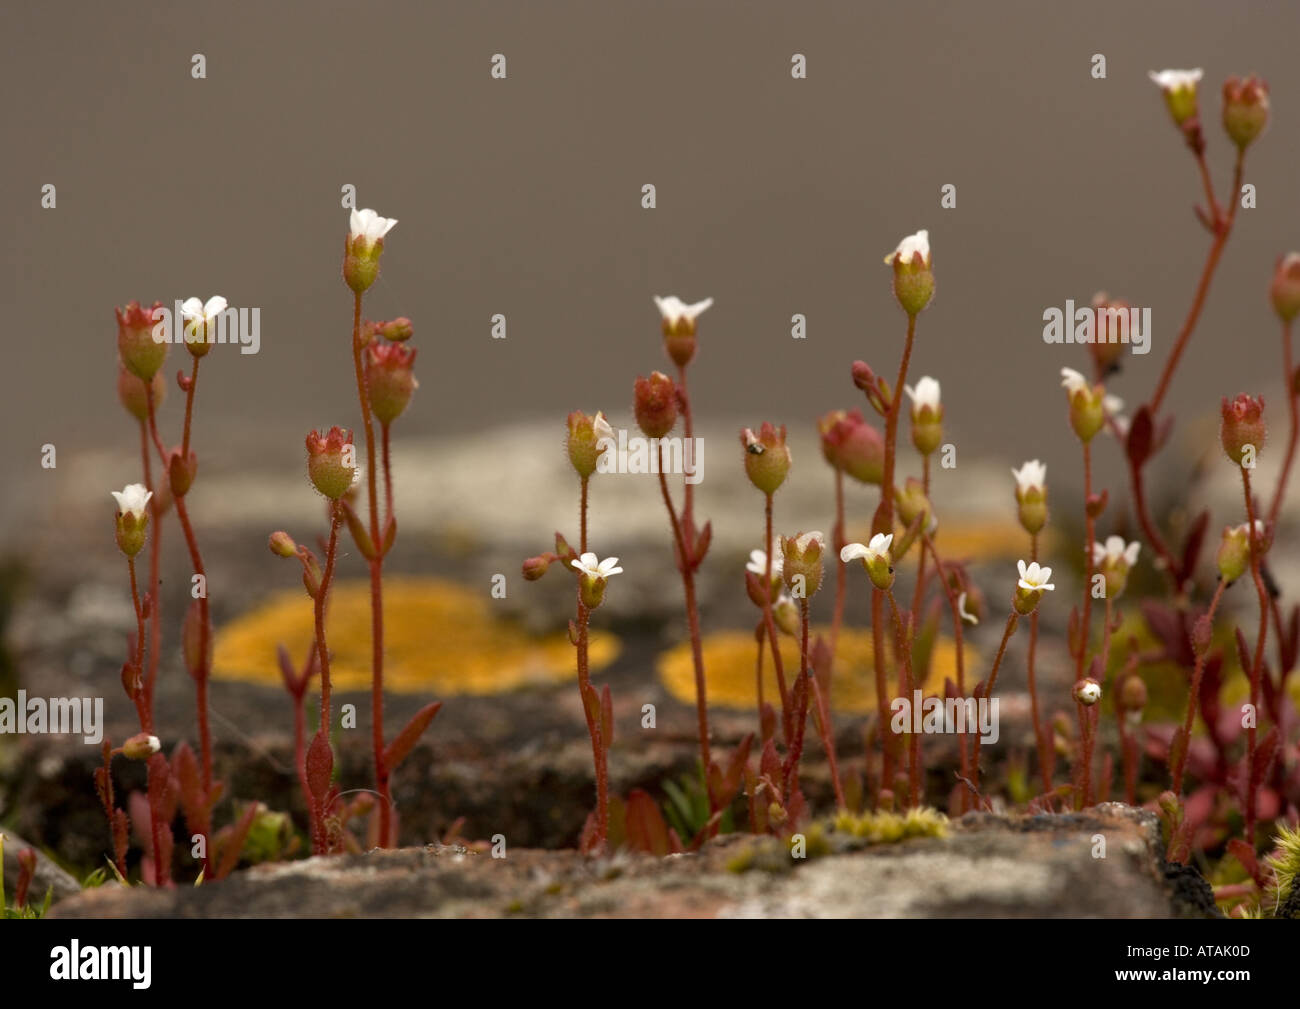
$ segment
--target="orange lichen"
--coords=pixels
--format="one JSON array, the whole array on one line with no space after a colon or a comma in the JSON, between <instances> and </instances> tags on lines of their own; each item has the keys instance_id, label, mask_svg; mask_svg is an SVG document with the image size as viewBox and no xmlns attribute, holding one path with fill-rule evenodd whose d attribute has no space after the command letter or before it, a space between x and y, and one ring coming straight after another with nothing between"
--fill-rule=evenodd
<instances>
[{"instance_id":1,"label":"orange lichen","mask_svg":"<svg viewBox=\"0 0 1300 1009\"><path fill-rule=\"evenodd\" d=\"M397 692L488 695L530 686L565 682L575 677L574 648L563 633L540 638L493 614L486 594L439 578L386 578L384 586L385 646L385 688ZM270 685L281 683L276 656L277 645L283 643L297 662L302 662L313 642L313 613L311 601L301 589L275 593L263 605L220 629L216 637L213 675L218 678ZM334 688L342 690L369 689L371 678L370 600L368 581L337 581L330 591L326 626ZM607 666L617 657L621 646L614 634L591 632L590 657L593 672Z\"/></svg>"},{"instance_id":2,"label":"orange lichen","mask_svg":"<svg viewBox=\"0 0 1300 1009\"><path fill-rule=\"evenodd\" d=\"M756 703L755 667L757 646L752 632L730 631L707 635L702 642L710 705L741 709L753 709ZM877 711L871 632L847 628L841 632L831 688L831 705L834 710L851 714ZM689 643L683 642L661 655L658 664L659 677L675 699L694 704L694 673ZM955 679L956 648L951 638L939 638L935 644L929 674L923 685L929 693L941 689L945 677ZM788 682L798 667L798 646L792 638L782 635L782 653ZM764 698L778 705L780 698L769 653L764 662ZM968 645L964 646L967 671L977 668L974 650ZM829 636L828 628L813 628L813 635Z\"/></svg>"}]
</instances>

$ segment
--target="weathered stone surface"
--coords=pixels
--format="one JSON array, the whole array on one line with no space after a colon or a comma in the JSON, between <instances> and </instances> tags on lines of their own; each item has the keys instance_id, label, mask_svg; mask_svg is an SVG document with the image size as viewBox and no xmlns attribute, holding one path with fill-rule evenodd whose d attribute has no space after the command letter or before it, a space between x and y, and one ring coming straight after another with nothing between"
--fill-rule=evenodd
<instances>
[{"instance_id":1,"label":"weathered stone surface","mask_svg":"<svg viewBox=\"0 0 1300 1009\"><path fill-rule=\"evenodd\" d=\"M826 834L826 853L799 860L777 839L730 835L710 843L700 853L661 857L625 854L587 859L572 851L551 852L511 848L503 860L459 846L433 846L255 867L212 886L158 891L105 886L60 904L52 913L58 917L594 917L1183 917L1213 913L1207 884L1167 883L1155 816L1117 804L1105 804L1080 814L1015 818L973 813L954 823L950 836L874 846L835 831ZM1106 857L1093 857L1098 833L1106 838Z\"/></svg>"}]
</instances>

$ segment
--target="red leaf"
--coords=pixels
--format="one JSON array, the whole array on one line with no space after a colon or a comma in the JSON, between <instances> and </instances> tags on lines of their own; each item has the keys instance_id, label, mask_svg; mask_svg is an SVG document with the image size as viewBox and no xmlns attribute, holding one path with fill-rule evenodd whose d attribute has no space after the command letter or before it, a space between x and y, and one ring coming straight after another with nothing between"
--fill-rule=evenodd
<instances>
[{"instance_id":1,"label":"red leaf","mask_svg":"<svg viewBox=\"0 0 1300 1009\"><path fill-rule=\"evenodd\" d=\"M393 740L388 745L384 752L384 763L389 771L396 769L408 755L441 708L441 702L432 702L419 710Z\"/></svg>"},{"instance_id":2,"label":"red leaf","mask_svg":"<svg viewBox=\"0 0 1300 1009\"><path fill-rule=\"evenodd\" d=\"M1192 524L1184 542L1182 561L1179 569L1183 578L1188 577L1194 572L1203 544L1210 517L1209 510L1202 510Z\"/></svg>"},{"instance_id":3,"label":"red leaf","mask_svg":"<svg viewBox=\"0 0 1300 1009\"><path fill-rule=\"evenodd\" d=\"M643 789L633 789L628 795L625 806L625 825L626 843L630 849L662 856L672 853L674 849L668 828L656 803Z\"/></svg>"},{"instance_id":4,"label":"red leaf","mask_svg":"<svg viewBox=\"0 0 1300 1009\"><path fill-rule=\"evenodd\" d=\"M243 815L223 842L220 861L215 873L215 879L221 879L228 875L237 865L245 842L261 806L258 802L251 802Z\"/></svg>"},{"instance_id":5,"label":"red leaf","mask_svg":"<svg viewBox=\"0 0 1300 1009\"><path fill-rule=\"evenodd\" d=\"M1259 866L1257 858L1253 848L1242 839L1232 839L1227 846L1228 852L1239 861L1258 885L1264 886L1266 881L1264 875Z\"/></svg>"},{"instance_id":6,"label":"red leaf","mask_svg":"<svg viewBox=\"0 0 1300 1009\"><path fill-rule=\"evenodd\" d=\"M1140 469L1152 452L1153 425L1150 410L1144 404L1136 411L1131 420L1125 445L1126 453L1132 466Z\"/></svg>"}]
</instances>

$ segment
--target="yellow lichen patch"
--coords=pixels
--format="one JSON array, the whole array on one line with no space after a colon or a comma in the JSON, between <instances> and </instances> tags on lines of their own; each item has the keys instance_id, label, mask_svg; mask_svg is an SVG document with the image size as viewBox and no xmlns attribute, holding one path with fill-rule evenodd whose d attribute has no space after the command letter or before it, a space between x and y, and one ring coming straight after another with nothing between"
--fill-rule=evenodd
<instances>
[{"instance_id":1,"label":"yellow lichen patch","mask_svg":"<svg viewBox=\"0 0 1300 1009\"><path fill-rule=\"evenodd\" d=\"M757 646L753 633L730 631L707 635L702 642L709 704L743 710L755 708L757 697L755 678ZM841 630L831 689L831 709L847 713L864 713L877 711L871 631ZM675 699L693 704L695 699L694 667L689 643L684 641L661 655L657 664L660 678ZM945 677L956 679L956 647L950 638L941 638L936 642L928 678L922 686L932 693L941 689ZM799 651L794 639L781 634L783 660L788 685L798 669ZM779 707L779 694L770 653L764 650L764 699ZM970 672L977 668L975 651L968 645L964 646L968 685L975 681ZM829 628L814 628L811 633L829 638ZM891 673L891 689L897 685Z\"/></svg>"},{"instance_id":2,"label":"yellow lichen patch","mask_svg":"<svg viewBox=\"0 0 1300 1009\"><path fill-rule=\"evenodd\" d=\"M409 577L384 580L385 688L397 692L485 695L575 678L575 651L564 633L539 639L493 614L485 593L439 579ZM217 630L213 674L217 678L272 685L282 683L275 652L283 642L296 664L303 661L314 638L313 601L301 589L275 593L260 607ZM326 624L333 687L343 690L368 689L371 682L371 622L369 581L336 582L330 592ZM589 640L592 672L605 668L617 657L621 646L613 634L593 631Z\"/></svg>"}]
</instances>

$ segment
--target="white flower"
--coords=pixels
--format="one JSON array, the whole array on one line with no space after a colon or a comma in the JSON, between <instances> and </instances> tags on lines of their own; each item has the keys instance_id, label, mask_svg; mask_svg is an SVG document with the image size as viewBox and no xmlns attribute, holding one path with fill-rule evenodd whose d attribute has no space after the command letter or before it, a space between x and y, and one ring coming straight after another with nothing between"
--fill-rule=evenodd
<instances>
[{"instance_id":1,"label":"white flower","mask_svg":"<svg viewBox=\"0 0 1300 1009\"><path fill-rule=\"evenodd\" d=\"M1080 682L1075 689L1075 696L1081 703L1087 706L1095 705L1100 700L1102 689L1099 683L1091 679L1087 679Z\"/></svg>"},{"instance_id":2,"label":"white flower","mask_svg":"<svg viewBox=\"0 0 1300 1009\"><path fill-rule=\"evenodd\" d=\"M1243 537L1249 538L1250 534L1250 528L1249 523L1243 523L1231 529L1231 532ZM1255 529L1255 534L1257 539L1264 537L1266 530L1265 523L1260 519L1256 519L1254 523Z\"/></svg>"},{"instance_id":3,"label":"white flower","mask_svg":"<svg viewBox=\"0 0 1300 1009\"><path fill-rule=\"evenodd\" d=\"M883 534L877 533L872 538L869 544L851 543L844 546L841 551L840 558L844 564L856 559L861 559L866 563L879 560L890 561L890 556L889 552L894 534Z\"/></svg>"},{"instance_id":4,"label":"white flower","mask_svg":"<svg viewBox=\"0 0 1300 1009\"><path fill-rule=\"evenodd\" d=\"M1104 412L1109 415L1114 415L1118 414L1123 410L1124 402L1120 397L1111 394L1106 394L1103 398L1102 405Z\"/></svg>"},{"instance_id":5,"label":"white flower","mask_svg":"<svg viewBox=\"0 0 1300 1009\"><path fill-rule=\"evenodd\" d=\"M607 438L611 443L616 443L617 439L615 433L612 428L604 417L603 412L598 411L593 419L593 429L598 446Z\"/></svg>"},{"instance_id":6,"label":"white flower","mask_svg":"<svg viewBox=\"0 0 1300 1009\"><path fill-rule=\"evenodd\" d=\"M924 375L917 383L915 388L905 384L904 390L912 400L915 414L927 406L937 413L941 406L940 384L936 379Z\"/></svg>"},{"instance_id":7,"label":"white flower","mask_svg":"<svg viewBox=\"0 0 1300 1009\"><path fill-rule=\"evenodd\" d=\"M353 209L350 216L351 238L364 238L366 246L371 246L381 239L398 223L396 219L390 219L379 216L373 209L364 209L360 211Z\"/></svg>"},{"instance_id":8,"label":"white flower","mask_svg":"<svg viewBox=\"0 0 1300 1009\"><path fill-rule=\"evenodd\" d=\"M746 569L761 577L766 575L767 554L764 550L755 549L750 552L750 562L746 565ZM782 571L782 558L780 554L780 544L778 539L774 545L771 574L775 578L780 576Z\"/></svg>"},{"instance_id":9,"label":"white flower","mask_svg":"<svg viewBox=\"0 0 1300 1009\"><path fill-rule=\"evenodd\" d=\"M712 306L713 298L708 298L693 304L688 304L675 296L660 297L654 295L654 300L664 320L670 324L675 325L682 320L693 323L700 314Z\"/></svg>"},{"instance_id":10,"label":"white flower","mask_svg":"<svg viewBox=\"0 0 1300 1009\"><path fill-rule=\"evenodd\" d=\"M183 318L188 322L209 324L226 309L228 304L227 300L221 296L213 296L205 303L196 297L189 298L181 305Z\"/></svg>"},{"instance_id":11,"label":"white flower","mask_svg":"<svg viewBox=\"0 0 1300 1009\"><path fill-rule=\"evenodd\" d=\"M912 262L914 253L920 253L923 262L928 265L931 257L928 230L923 229L902 239L895 250L887 255L884 260L885 264L893 265L896 259L905 265Z\"/></svg>"},{"instance_id":12,"label":"white flower","mask_svg":"<svg viewBox=\"0 0 1300 1009\"><path fill-rule=\"evenodd\" d=\"M1200 67L1189 70L1167 69L1158 72L1154 71L1148 71L1148 77L1164 91L1176 91L1195 88L1196 84L1202 79L1203 71Z\"/></svg>"},{"instance_id":13,"label":"white flower","mask_svg":"<svg viewBox=\"0 0 1300 1009\"><path fill-rule=\"evenodd\" d=\"M142 484L129 484L121 492L115 491L111 492L117 503L119 512L124 515L129 513L137 520L141 519L152 495Z\"/></svg>"},{"instance_id":14,"label":"white flower","mask_svg":"<svg viewBox=\"0 0 1300 1009\"><path fill-rule=\"evenodd\" d=\"M1061 370L1062 380L1062 386L1066 388L1071 399L1078 391L1090 392L1090 387L1088 381L1080 372L1064 366Z\"/></svg>"},{"instance_id":15,"label":"white flower","mask_svg":"<svg viewBox=\"0 0 1300 1009\"><path fill-rule=\"evenodd\" d=\"M978 625L979 621L978 617L966 609L967 598L967 594L964 590L958 597L958 610L963 621L967 622L973 625Z\"/></svg>"},{"instance_id":16,"label":"white flower","mask_svg":"<svg viewBox=\"0 0 1300 1009\"><path fill-rule=\"evenodd\" d=\"M1012 468L1011 472L1017 481L1019 490L1022 495L1032 490L1037 490L1041 491L1045 489L1046 466L1041 461L1034 459L1025 462L1019 470Z\"/></svg>"},{"instance_id":17,"label":"white flower","mask_svg":"<svg viewBox=\"0 0 1300 1009\"><path fill-rule=\"evenodd\" d=\"M790 541L794 548L797 555L801 555L807 551L815 541L819 547L823 545L824 535L821 531L804 532L794 538Z\"/></svg>"},{"instance_id":18,"label":"white flower","mask_svg":"<svg viewBox=\"0 0 1300 1009\"><path fill-rule=\"evenodd\" d=\"M1054 590L1055 586L1048 581L1051 576L1051 567L1041 567L1037 562L1033 562L1028 565L1022 560L1018 561L1019 578L1018 585L1021 589L1032 592L1047 590Z\"/></svg>"},{"instance_id":19,"label":"white flower","mask_svg":"<svg viewBox=\"0 0 1300 1009\"><path fill-rule=\"evenodd\" d=\"M1092 555L1094 564L1101 564L1105 563L1116 564L1122 559L1130 567L1136 563L1140 549L1140 543L1135 541L1126 545L1122 537L1111 535L1103 544L1095 541L1092 545Z\"/></svg>"},{"instance_id":20,"label":"white flower","mask_svg":"<svg viewBox=\"0 0 1300 1009\"><path fill-rule=\"evenodd\" d=\"M613 557L600 561L595 553L587 552L571 562L572 566L584 575L592 579L603 580L617 573L621 573L623 569L617 566L619 558Z\"/></svg>"}]
</instances>

